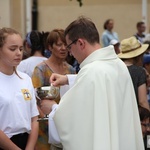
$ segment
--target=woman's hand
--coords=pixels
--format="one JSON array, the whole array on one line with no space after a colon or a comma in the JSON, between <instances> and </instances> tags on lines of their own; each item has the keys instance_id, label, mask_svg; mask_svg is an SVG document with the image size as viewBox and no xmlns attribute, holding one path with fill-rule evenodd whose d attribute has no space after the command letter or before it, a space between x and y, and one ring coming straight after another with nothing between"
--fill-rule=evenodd
<instances>
[{"instance_id":1,"label":"woman's hand","mask_svg":"<svg viewBox=\"0 0 150 150\"><path fill-rule=\"evenodd\" d=\"M57 103L53 100L41 100L41 104L39 105L42 107L40 107L43 113L45 114L49 114L52 110L52 106Z\"/></svg>"}]
</instances>

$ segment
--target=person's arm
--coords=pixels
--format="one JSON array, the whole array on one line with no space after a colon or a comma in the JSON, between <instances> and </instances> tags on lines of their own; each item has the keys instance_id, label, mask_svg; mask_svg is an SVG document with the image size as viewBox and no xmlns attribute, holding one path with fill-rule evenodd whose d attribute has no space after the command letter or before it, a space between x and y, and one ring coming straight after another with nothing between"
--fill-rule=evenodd
<instances>
[{"instance_id":1,"label":"person's arm","mask_svg":"<svg viewBox=\"0 0 150 150\"><path fill-rule=\"evenodd\" d=\"M21 150L18 146L13 143L4 133L1 129L0 131L0 148L8 150Z\"/></svg>"},{"instance_id":2,"label":"person's arm","mask_svg":"<svg viewBox=\"0 0 150 150\"><path fill-rule=\"evenodd\" d=\"M150 111L148 102L147 97L147 93L146 84L143 84L138 87L138 91L139 105L141 105L143 107L148 109L148 111L149 109Z\"/></svg>"},{"instance_id":3,"label":"person's arm","mask_svg":"<svg viewBox=\"0 0 150 150\"><path fill-rule=\"evenodd\" d=\"M53 73L50 78L50 83L54 85L52 86L57 86L68 85L66 84L72 85L74 82L77 75L76 74L72 74L62 75L55 73Z\"/></svg>"},{"instance_id":4,"label":"person's arm","mask_svg":"<svg viewBox=\"0 0 150 150\"><path fill-rule=\"evenodd\" d=\"M32 96L32 100L30 101L30 105L31 109L30 107L31 113L30 111L31 119L31 124L30 122L31 129L28 139L27 144L25 150L34 150L36 142L38 137L39 123L37 120L38 120L38 116L39 114L37 107L35 93L35 91L31 80L30 84L31 82L31 88L32 86L31 90Z\"/></svg>"},{"instance_id":5,"label":"person's arm","mask_svg":"<svg viewBox=\"0 0 150 150\"><path fill-rule=\"evenodd\" d=\"M53 118L58 107L58 104L54 104L52 107L52 110L50 114L49 115L49 126L48 130L49 138L49 143L54 144L60 144L61 143L60 138L57 131Z\"/></svg>"},{"instance_id":6,"label":"person's arm","mask_svg":"<svg viewBox=\"0 0 150 150\"><path fill-rule=\"evenodd\" d=\"M68 79L66 75L56 74L58 73L53 73L50 77L50 78L49 82L54 86L58 86L67 85L68 83Z\"/></svg>"},{"instance_id":7,"label":"person's arm","mask_svg":"<svg viewBox=\"0 0 150 150\"><path fill-rule=\"evenodd\" d=\"M56 103L54 100L42 100L41 105L41 109L45 114L49 114L49 120L48 118L49 125L48 129L49 139L49 143L55 144L59 144L61 143L60 140L55 124L53 118L57 109L59 105L57 104Z\"/></svg>"},{"instance_id":8,"label":"person's arm","mask_svg":"<svg viewBox=\"0 0 150 150\"><path fill-rule=\"evenodd\" d=\"M109 45L110 43L109 42L106 34L103 34L102 39L103 47L105 47Z\"/></svg>"},{"instance_id":9,"label":"person's arm","mask_svg":"<svg viewBox=\"0 0 150 150\"><path fill-rule=\"evenodd\" d=\"M42 100L40 106L41 109L43 113L48 115L48 113L49 115L52 110L52 106L55 104L58 104L53 100Z\"/></svg>"},{"instance_id":10,"label":"person's arm","mask_svg":"<svg viewBox=\"0 0 150 150\"><path fill-rule=\"evenodd\" d=\"M60 96L62 97L73 85L77 75L75 74L60 75L60 74L53 73L50 78L50 83L51 83L55 86L60 86Z\"/></svg>"},{"instance_id":11,"label":"person's arm","mask_svg":"<svg viewBox=\"0 0 150 150\"><path fill-rule=\"evenodd\" d=\"M31 124L31 132L28 139L27 145L25 150L34 150L35 145L38 137L38 134L39 124L37 120L38 120L38 119L37 115L36 117L33 117L31 121L32 121Z\"/></svg>"}]
</instances>

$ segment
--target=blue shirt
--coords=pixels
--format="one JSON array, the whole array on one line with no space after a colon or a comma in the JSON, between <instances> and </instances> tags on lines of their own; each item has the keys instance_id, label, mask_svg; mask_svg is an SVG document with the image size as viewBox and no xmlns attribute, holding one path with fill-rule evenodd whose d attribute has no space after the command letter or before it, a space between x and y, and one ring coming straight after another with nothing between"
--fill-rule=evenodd
<instances>
[{"instance_id":1,"label":"blue shirt","mask_svg":"<svg viewBox=\"0 0 150 150\"><path fill-rule=\"evenodd\" d=\"M119 35L115 32L111 32L107 30L105 30L102 35L102 39L103 47L109 46L110 45L110 41L114 39L117 39L115 40L119 41L118 36Z\"/></svg>"}]
</instances>

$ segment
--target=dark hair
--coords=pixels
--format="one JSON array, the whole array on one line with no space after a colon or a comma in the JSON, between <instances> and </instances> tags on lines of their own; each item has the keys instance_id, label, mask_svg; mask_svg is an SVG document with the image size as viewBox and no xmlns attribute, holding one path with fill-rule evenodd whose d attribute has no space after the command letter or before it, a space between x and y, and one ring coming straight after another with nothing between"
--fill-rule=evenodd
<instances>
[{"instance_id":1,"label":"dark hair","mask_svg":"<svg viewBox=\"0 0 150 150\"><path fill-rule=\"evenodd\" d=\"M46 32L41 32L43 33L43 37L44 49L47 49L46 42L47 42L47 38L50 32L48 31Z\"/></svg>"},{"instance_id":2,"label":"dark hair","mask_svg":"<svg viewBox=\"0 0 150 150\"><path fill-rule=\"evenodd\" d=\"M149 44L150 46L150 41L146 40L146 42L145 40L143 44Z\"/></svg>"},{"instance_id":3,"label":"dark hair","mask_svg":"<svg viewBox=\"0 0 150 150\"><path fill-rule=\"evenodd\" d=\"M133 59L133 63L134 65L138 65L139 61L142 59L143 60L144 51L143 53L133 58L131 59Z\"/></svg>"},{"instance_id":4,"label":"dark hair","mask_svg":"<svg viewBox=\"0 0 150 150\"><path fill-rule=\"evenodd\" d=\"M64 34L64 30L62 29L55 29L51 31L48 36L46 41L46 45L47 49L49 49L48 46L51 45L49 46L53 47L54 42L56 45L59 39L60 38L62 42L66 44L66 42Z\"/></svg>"},{"instance_id":5,"label":"dark hair","mask_svg":"<svg viewBox=\"0 0 150 150\"><path fill-rule=\"evenodd\" d=\"M146 24L142 21L138 22L137 22L136 26L137 28L144 24Z\"/></svg>"},{"instance_id":6,"label":"dark hair","mask_svg":"<svg viewBox=\"0 0 150 150\"><path fill-rule=\"evenodd\" d=\"M139 114L140 117L140 121L142 121L149 118L150 120L150 111L147 109L141 106L138 106Z\"/></svg>"},{"instance_id":7,"label":"dark hair","mask_svg":"<svg viewBox=\"0 0 150 150\"><path fill-rule=\"evenodd\" d=\"M65 30L65 36L68 35L69 39L72 41L77 40L75 39L81 38L86 39L90 44L99 43L99 34L95 25L89 18L86 18L82 16L80 17L76 20L71 23Z\"/></svg>"},{"instance_id":8,"label":"dark hair","mask_svg":"<svg viewBox=\"0 0 150 150\"><path fill-rule=\"evenodd\" d=\"M113 21L113 19L107 19L104 23L103 27L105 31L107 29L107 25L108 25L110 21Z\"/></svg>"},{"instance_id":9,"label":"dark hair","mask_svg":"<svg viewBox=\"0 0 150 150\"><path fill-rule=\"evenodd\" d=\"M36 51L41 51L41 53L44 57L44 48L43 35L44 37L43 33L42 33L38 31L32 31L28 33L26 37L26 40L31 49L31 56L33 56Z\"/></svg>"}]
</instances>

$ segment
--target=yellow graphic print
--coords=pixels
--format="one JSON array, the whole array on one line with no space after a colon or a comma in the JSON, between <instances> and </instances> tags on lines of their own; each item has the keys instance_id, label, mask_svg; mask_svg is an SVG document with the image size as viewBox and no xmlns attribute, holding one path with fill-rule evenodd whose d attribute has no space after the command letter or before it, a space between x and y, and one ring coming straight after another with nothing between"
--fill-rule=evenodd
<instances>
[{"instance_id":1,"label":"yellow graphic print","mask_svg":"<svg viewBox=\"0 0 150 150\"><path fill-rule=\"evenodd\" d=\"M21 90L25 100L31 100L31 95L28 89L23 89Z\"/></svg>"}]
</instances>

